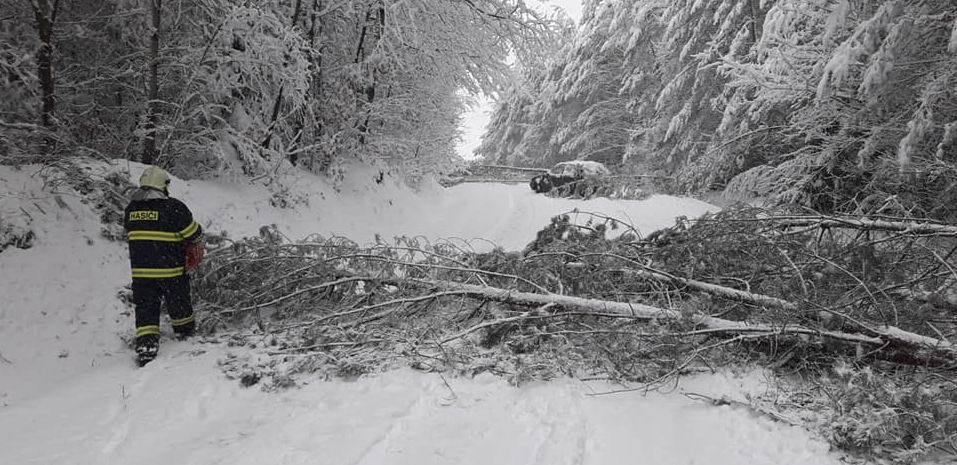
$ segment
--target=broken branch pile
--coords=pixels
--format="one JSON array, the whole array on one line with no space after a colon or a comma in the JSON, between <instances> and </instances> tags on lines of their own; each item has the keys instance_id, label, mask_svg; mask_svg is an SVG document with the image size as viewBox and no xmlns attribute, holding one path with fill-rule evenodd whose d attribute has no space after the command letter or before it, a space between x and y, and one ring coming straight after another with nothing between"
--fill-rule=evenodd
<instances>
[{"instance_id":1,"label":"broken branch pile","mask_svg":"<svg viewBox=\"0 0 957 465\"><path fill-rule=\"evenodd\" d=\"M607 239L606 232L621 225L604 217L582 227L557 216L523 252L476 252L456 242L429 243L409 237L363 247L342 238L309 238L296 244L277 240L278 234L267 234L214 249L194 286L204 308L225 327L240 327L239 342L259 346L273 363L295 371L331 370L338 375L358 374L399 362L432 370L491 371L518 381L569 374L656 384L673 376L734 360L750 359L780 367L830 367L838 360L885 370L908 366L950 379L957 365L957 272L952 258L957 246L946 225L912 221L804 217L744 208L686 222L642 238L630 230L616 239ZM943 396L957 396L952 386Z\"/></svg>"},{"instance_id":2,"label":"broken branch pile","mask_svg":"<svg viewBox=\"0 0 957 465\"><path fill-rule=\"evenodd\" d=\"M220 318L248 320L252 314L259 322L297 320L296 328L325 333L362 328L373 322L381 328L413 329L406 317L424 310L437 325L413 337L441 352L438 341L450 342L445 334L460 331L469 318L447 312L496 303L497 315L471 313L470 319L498 317L514 324L516 315L535 308L548 308L555 321L570 322L562 313L573 312L579 317L624 318L631 322L653 322L663 337L694 333L698 344L706 337L746 336L748 341L768 339L876 359L949 368L957 366L957 348L950 340L956 327L952 318L940 318L942 312L954 308L954 283L957 276L949 261L954 251L950 237L926 236L931 230L949 235L946 224L922 229L914 223L770 215L762 211L742 210L681 224L642 240L629 233L614 241L603 237L612 220L583 228L557 217L522 254L501 252L475 253L454 243L426 244L412 238L365 247L338 238L287 243L275 240L278 234L233 244L212 253L197 286L207 306ZM824 231L838 224L853 228L867 226L857 237L837 236L826 238L806 227L816 225ZM902 236L900 224L906 224L914 236Z\"/></svg>"}]
</instances>

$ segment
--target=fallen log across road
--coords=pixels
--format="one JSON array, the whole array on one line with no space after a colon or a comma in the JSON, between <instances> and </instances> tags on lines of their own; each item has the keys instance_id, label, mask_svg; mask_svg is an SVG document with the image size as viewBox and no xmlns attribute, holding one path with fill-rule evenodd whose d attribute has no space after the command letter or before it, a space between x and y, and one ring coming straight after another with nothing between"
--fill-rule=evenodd
<instances>
[{"instance_id":1,"label":"fallen log across road","mask_svg":"<svg viewBox=\"0 0 957 465\"><path fill-rule=\"evenodd\" d=\"M801 227L824 228L841 228L872 231L884 231L925 236L957 237L957 226L927 221L912 220L908 221L896 221L892 220L830 216L822 215L818 216L771 216L759 220L772 222L779 226L787 228Z\"/></svg>"},{"instance_id":2,"label":"fallen log across road","mask_svg":"<svg viewBox=\"0 0 957 465\"><path fill-rule=\"evenodd\" d=\"M388 279L384 281L399 285L403 284L459 293L470 297L523 306L536 307L549 306L588 313L615 314L643 320L665 320L676 321L685 320L716 333L747 334L766 337L779 336L799 336L816 337L865 346L874 351L905 351L906 355L916 361L946 365L957 365L957 346L948 341L909 332L893 326L873 326L865 329L869 334L823 330L800 325L775 325L728 320L701 314L685 315L677 311L636 303L593 299L564 295L531 293L493 287L436 280L410 279ZM900 359L901 354L896 354L895 359Z\"/></svg>"}]
</instances>

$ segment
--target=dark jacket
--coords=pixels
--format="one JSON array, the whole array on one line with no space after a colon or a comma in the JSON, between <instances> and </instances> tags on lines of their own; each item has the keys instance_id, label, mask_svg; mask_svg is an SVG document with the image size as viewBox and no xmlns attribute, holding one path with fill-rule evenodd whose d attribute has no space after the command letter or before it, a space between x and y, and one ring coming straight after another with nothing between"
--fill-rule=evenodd
<instances>
[{"instance_id":1,"label":"dark jacket","mask_svg":"<svg viewBox=\"0 0 957 465\"><path fill-rule=\"evenodd\" d=\"M185 272L186 245L200 240L202 236L202 228L193 220L191 212L181 201L169 197L164 193L151 189L140 189L134 195L124 214L124 225L128 233L128 241L133 278L155 279L182 276Z\"/></svg>"}]
</instances>

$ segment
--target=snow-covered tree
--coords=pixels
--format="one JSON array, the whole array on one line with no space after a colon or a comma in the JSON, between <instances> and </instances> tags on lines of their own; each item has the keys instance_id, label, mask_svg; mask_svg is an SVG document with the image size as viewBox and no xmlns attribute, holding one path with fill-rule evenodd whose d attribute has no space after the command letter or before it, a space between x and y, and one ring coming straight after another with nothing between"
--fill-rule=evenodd
<instances>
[{"instance_id":1,"label":"snow-covered tree","mask_svg":"<svg viewBox=\"0 0 957 465\"><path fill-rule=\"evenodd\" d=\"M631 123L631 117L620 91L625 54L622 46L610 42L615 36L613 27L624 27L614 23L618 10L606 8L598 11L590 20L583 22L581 31L577 35L568 30L556 47L560 47L556 60L532 66L520 63L520 73L524 79L512 85L504 95L489 124L489 130L477 152L488 159L506 163L546 166L562 160L579 159L599 160L612 163L620 163L624 155Z\"/></svg>"},{"instance_id":2,"label":"snow-covered tree","mask_svg":"<svg viewBox=\"0 0 957 465\"><path fill-rule=\"evenodd\" d=\"M185 175L222 170L261 173L277 163L292 162L321 172L352 156L427 167L435 160L447 160L458 135L457 120L466 107L458 96L461 91L493 93L510 81L509 56L530 57L552 33L558 23L534 11L518 0L433 1L361 0L107 0L103 2L24 0L0 5L0 68L5 85L0 91L4 141L17 140L10 126L53 121L54 110L66 152L93 152L103 156L153 160ZM45 7L57 7L58 15L48 31L42 22L30 29L31 19ZM51 81L56 87L56 99L44 97ZM49 47L41 37L56 38ZM47 51L53 62L44 66Z\"/></svg>"},{"instance_id":3,"label":"snow-covered tree","mask_svg":"<svg viewBox=\"0 0 957 465\"><path fill-rule=\"evenodd\" d=\"M953 196L957 156L957 93L957 4L949 0L887 1L810 0L595 0L587 2L581 29L542 73L529 73L499 104L480 152L490 159L535 165L591 156L599 148L611 148L627 169L660 168L676 174L679 186L689 190L722 188L745 197L768 196L824 208L865 208L891 196L894 190L926 184ZM931 198L937 194L914 192L912 197Z\"/></svg>"},{"instance_id":4,"label":"snow-covered tree","mask_svg":"<svg viewBox=\"0 0 957 465\"><path fill-rule=\"evenodd\" d=\"M726 154L736 145L756 145L755 131L772 133L759 136L778 148L774 154L765 150L751 163L758 166L736 177L729 185L733 190L766 194L786 194L786 198L822 207L833 207L834 191L844 194L837 196L864 201L854 191L875 183L897 182L901 175L950 167L957 161L957 150L948 139L946 126L957 119L957 55L948 50L957 6L948 1L888 2L809 1L781 0L769 11L764 36L748 57L727 60L724 69L732 78L729 88L734 89L738 103L737 115L728 115L725 138L737 143L721 148Z\"/></svg>"}]
</instances>

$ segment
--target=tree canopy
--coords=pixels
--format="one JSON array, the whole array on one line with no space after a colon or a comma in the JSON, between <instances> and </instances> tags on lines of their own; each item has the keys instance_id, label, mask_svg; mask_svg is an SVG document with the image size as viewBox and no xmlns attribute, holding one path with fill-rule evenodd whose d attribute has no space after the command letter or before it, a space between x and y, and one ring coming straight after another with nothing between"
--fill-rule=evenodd
<instances>
[{"instance_id":1,"label":"tree canopy","mask_svg":"<svg viewBox=\"0 0 957 465\"><path fill-rule=\"evenodd\" d=\"M949 0L887 1L817 0L588 0L580 31L544 70L529 70L498 105L479 154L498 162L543 166L567 159L594 159L621 165L626 169L657 169L676 176L683 190L721 189L746 197L771 197L821 208L872 208L895 195L957 199L957 4ZM934 205L921 205L924 213L933 213Z\"/></svg>"},{"instance_id":2,"label":"tree canopy","mask_svg":"<svg viewBox=\"0 0 957 465\"><path fill-rule=\"evenodd\" d=\"M324 173L346 158L378 159L415 168L439 166L453 158L460 116L465 108L461 92L495 92L510 80L509 56L526 56L554 38L557 23L516 0L251 0L108 0L100 2L69 0L17 0L2 2L0 12L0 159L10 161L81 153L140 160L148 158L186 174L229 169L260 174L281 159Z\"/></svg>"}]
</instances>

